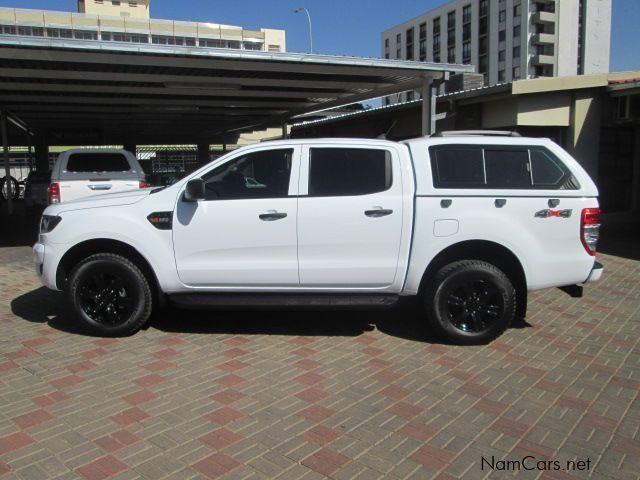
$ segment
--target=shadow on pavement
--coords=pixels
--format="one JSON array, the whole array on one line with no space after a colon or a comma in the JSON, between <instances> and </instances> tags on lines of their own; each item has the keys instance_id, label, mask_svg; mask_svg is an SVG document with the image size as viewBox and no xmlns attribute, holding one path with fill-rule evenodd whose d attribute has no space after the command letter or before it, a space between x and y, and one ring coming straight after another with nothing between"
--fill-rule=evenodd
<instances>
[{"instance_id":1,"label":"shadow on pavement","mask_svg":"<svg viewBox=\"0 0 640 480\"><path fill-rule=\"evenodd\" d=\"M416 301L411 299L404 299L396 307L386 310L219 310L182 310L169 306L154 315L145 329L155 329L169 333L257 335L330 336L354 337L377 328L380 332L399 338L428 343L447 343L433 334L429 329ZM74 316L62 293L41 287L11 300L11 310L15 315L30 322L46 324L55 329L72 334L87 335L76 323ZM524 328L532 326L523 319L517 319L510 328Z\"/></svg>"}]
</instances>

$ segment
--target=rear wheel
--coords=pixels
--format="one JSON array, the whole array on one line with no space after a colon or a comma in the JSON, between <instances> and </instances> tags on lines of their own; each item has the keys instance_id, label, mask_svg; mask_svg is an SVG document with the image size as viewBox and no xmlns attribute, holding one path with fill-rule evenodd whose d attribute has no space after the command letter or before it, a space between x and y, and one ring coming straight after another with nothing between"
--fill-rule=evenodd
<instances>
[{"instance_id":1,"label":"rear wheel","mask_svg":"<svg viewBox=\"0 0 640 480\"><path fill-rule=\"evenodd\" d=\"M91 333L103 336L123 336L135 333L147 322L152 310L152 295L149 283L139 268L128 259L119 255L107 253L101 253L90 256L78 264L71 273L67 289L67 296L82 326Z\"/></svg>"},{"instance_id":2,"label":"rear wheel","mask_svg":"<svg viewBox=\"0 0 640 480\"><path fill-rule=\"evenodd\" d=\"M515 317L516 299L515 290L509 278L497 267L487 262L476 260L465 260L448 264L439 270L425 291L425 304L431 327L453 342L460 344L478 344L485 343L502 334Z\"/></svg>"}]
</instances>

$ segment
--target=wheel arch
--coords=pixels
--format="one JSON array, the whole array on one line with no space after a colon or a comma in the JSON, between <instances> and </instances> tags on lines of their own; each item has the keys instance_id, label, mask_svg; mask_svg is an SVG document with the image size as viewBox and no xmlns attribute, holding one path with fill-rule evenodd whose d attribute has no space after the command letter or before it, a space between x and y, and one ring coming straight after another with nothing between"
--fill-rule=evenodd
<instances>
[{"instance_id":1,"label":"wheel arch","mask_svg":"<svg viewBox=\"0 0 640 480\"><path fill-rule=\"evenodd\" d=\"M108 238L99 238L84 241L77 244L70 248L63 256L58 264L56 272L56 285L60 290L64 290L70 273L79 262L91 255L101 253L110 253L120 255L126 258L135 264L142 272L150 283L151 290L154 294L154 300L162 304L164 299L164 295L161 289L156 273L148 260L134 247L122 241Z\"/></svg>"},{"instance_id":2,"label":"wheel arch","mask_svg":"<svg viewBox=\"0 0 640 480\"><path fill-rule=\"evenodd\" d=\"M527 308L527 284L526 273L520 260L511 250L495 242L484 240L468 240L449 246L436 255L429 264L424 272L420 283L419 294L423 294L430 278L433 278L438 270L449 263L462 260L480 260L493 264L504 272L513 284L516 291L516 315L525 318Z\"/></svg>"}]
</instances>

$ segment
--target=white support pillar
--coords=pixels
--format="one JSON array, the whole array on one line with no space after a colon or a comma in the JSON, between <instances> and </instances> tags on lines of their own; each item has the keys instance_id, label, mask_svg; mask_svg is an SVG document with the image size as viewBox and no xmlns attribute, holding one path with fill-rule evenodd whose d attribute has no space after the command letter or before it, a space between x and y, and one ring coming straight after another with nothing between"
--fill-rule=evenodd
<instances>
[{"instance_id":1,"label":"white support pillar","mask_svg":"<svg viewBox=\"0 0 640 480\"><path fill-rule=\"evenodd\" d=\"M432 78L425 78L422 83L421 89L422 99L421 122L421 134L425 136L429 135L435 131L435 120L433 119L435 112L435 107L432 101Z\"/></svg>"}]
</instances>

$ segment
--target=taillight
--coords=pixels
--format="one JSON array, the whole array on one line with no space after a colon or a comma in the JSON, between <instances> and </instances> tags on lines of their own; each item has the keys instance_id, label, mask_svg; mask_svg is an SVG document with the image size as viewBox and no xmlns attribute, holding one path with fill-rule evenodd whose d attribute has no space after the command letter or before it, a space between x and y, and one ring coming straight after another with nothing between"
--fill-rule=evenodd
<instances>
[{"instance_id":1,"label":"taillight","mask_svg":"<svg viewBox=\"0 0 640 480\"><path fill-rule=\"evenodd\" d=\"M51 183L48 189L48 196L49 204L55 204L60 203L61 199L60 198L60 187L59 183Z\"/></svg>"},{"instance_id":2,"label":"taillight","mask_svg":"<svg viewBox=\"0 0 640 480\"><path fill-rule=\"evenodd\" d=\"M583 245L588 254L592 256L596 256L596 246L599 238L600 222L600 215L601 213L599 208L587 208L582 210L581 219L581 228L580 237Z\"/></svg>"},{"instance_id":3,"label":"taillight","mask_svg":"<svg viewBox=\"0 0 640 480\"><path fill-rule=\"evenodd\" d=\"M142 180L140 181L139 182L139 189L148 188L152 186L147 182L143 180Z\"/></svg>"}]
</instances>

